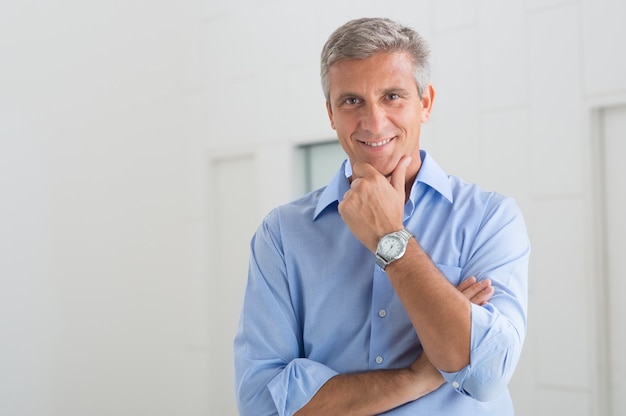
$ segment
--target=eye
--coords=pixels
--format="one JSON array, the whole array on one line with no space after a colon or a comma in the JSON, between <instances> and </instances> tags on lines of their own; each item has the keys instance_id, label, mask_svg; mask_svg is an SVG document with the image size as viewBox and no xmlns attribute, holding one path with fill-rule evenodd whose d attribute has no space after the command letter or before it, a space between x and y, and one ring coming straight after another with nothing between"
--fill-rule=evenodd
<instances>
[{"instance_id":1,"label":"eye","mask_svg":"<svg viewBox=\"0 0 626 416\"><path fill-rule=\"evenodd\" d=\"M388 99L392 101L396 100L400 98L400 95L396 93L389 93L387 96Z\"/></svg>"},{"instance_id":2,"label":"eye","mask_svg":"<svg viewBox=\"0 0 626 416\"><path fill-rule=\"evenodd\" d=\"M344 103L348 105L355 105L359 103L360 101L358 98L354 97L349 97L345 99Z\"/></svg>"}]
</instances>

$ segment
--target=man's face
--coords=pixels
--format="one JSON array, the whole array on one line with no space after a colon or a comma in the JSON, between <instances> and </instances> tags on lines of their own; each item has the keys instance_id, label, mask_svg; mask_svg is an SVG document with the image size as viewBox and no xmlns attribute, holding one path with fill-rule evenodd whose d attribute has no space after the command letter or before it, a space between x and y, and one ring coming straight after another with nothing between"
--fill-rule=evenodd
<instances>
[{"instance_id":1,"label":"man's face","mask_svg":"<svg viewBox=\"0 0 626 416\"><path fill-rule=\"evenodd\" d=\"M338 138L351 163L360 162L371 163L382 175L389 175L404 155L411 155L413 159L406 176L414 176L421 165L419 154L420 125L429 119L434 93L433 87L429 85L421 100L413 74L413 68L409 55L403 52L393 53L378 53L368 58L358 60L354 59L338 61L329 68L330 96L327 108L332 128L337 131Z\"/></svg>"}]
</instances>

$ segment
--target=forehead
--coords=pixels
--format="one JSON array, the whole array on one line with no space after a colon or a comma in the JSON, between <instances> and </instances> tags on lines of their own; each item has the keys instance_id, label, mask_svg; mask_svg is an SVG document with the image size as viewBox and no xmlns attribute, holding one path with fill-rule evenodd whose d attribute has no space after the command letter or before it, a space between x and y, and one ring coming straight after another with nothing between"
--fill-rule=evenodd
<instances>
[{"instance_id":1,"label":"forehead","mask_svg":"<svg viewBox=\"0 0 626 416\"><path fill-rule=\"evenodd\" d=\"M384 90L391 87L408 88L409 84L415 86L414 67L410 55L405 52L382 52L363 59L345 59L337 62L330 66L328 74L331 95L354 90L353 92L368 91L372 89L379 89Z\"/></svg>"}]
</instances>

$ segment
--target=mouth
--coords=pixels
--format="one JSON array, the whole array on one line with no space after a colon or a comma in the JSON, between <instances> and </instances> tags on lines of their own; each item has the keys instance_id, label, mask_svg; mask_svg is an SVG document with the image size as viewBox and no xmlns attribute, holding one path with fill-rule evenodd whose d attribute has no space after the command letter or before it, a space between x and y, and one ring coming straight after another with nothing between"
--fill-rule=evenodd
<instances>
[{"instance_id":1,"label":"mouth","mask_svg":"<svg viewBox=\"0 0 626 416\"><path fill-rule=\"evenodd\" d=\"M388 138L390 139L379 140L381 141L372 142L358 141L361 143L370 147L380 147L385 145L386 144L387 144L393 140L393 138Z\"/></svg>"}]
</instances>

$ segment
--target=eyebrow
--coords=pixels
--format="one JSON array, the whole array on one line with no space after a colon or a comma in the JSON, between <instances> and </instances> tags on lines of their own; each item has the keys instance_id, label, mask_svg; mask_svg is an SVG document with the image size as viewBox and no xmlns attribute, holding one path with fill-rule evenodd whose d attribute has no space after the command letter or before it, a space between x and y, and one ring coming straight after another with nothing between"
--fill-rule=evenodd
<instances>
[{"instance_id":1,"label":"eyebrow","mask_svg":"<svg viewBox=\"0 0 626 416\"><path fill-rule=\"evenodd\" d=\"M410 96L411 92L408 90L404 88L400 87L393 87L386 89L383 91L383 95L386 95L391 93L395 93L404 96Z\"/></svg>"}]
</instances>

